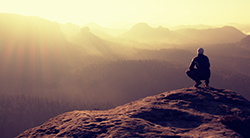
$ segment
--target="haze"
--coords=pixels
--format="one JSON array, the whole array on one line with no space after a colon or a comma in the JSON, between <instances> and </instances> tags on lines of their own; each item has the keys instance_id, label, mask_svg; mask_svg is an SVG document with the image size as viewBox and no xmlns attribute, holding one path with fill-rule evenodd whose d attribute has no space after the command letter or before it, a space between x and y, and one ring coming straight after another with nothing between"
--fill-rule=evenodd
<instances>
[{"instance_id":1,"label":"haze","mask_svg":"<svg viewBox=\"0 0 250 138\"><path fill-rule=\"evenodd\" d=\"M212 73L210 85L215 88L232 90L250 100L250 66L249 62L250 56L250 36L245 32L250 32L250 24L247 24L247 10L245 6L250 4L245 1L229 2L225 3L221 1L217 3L213 2L178 1L173 2L165 1L139 1L141 0L123 2L109 1L97 1L85 2L75 1L65 2L55 1L51 2L47 1L25 1L10 1L1 3L0 9L5 13L0 13L0 129L0 137L9 138L15 137L24 130L41 124L52 117L68 111L77 110L109 109L144 97L176 89L185 88L193 86L194 82L186 76L185 71L188 67L191 60L196 54L197 47L203 47L210 60ZM226 22L236 22L246 25L232 24L226 24ZM171 29L161 24L174 25ZM220 26L209 24L223 24ZM177 26L179 24L184 26Z\"/></svg>"},{"instance_id":2,"label":"haze","mask_svg":"<svg viewBox=\"0 0 250 138\"><path fill-rule=\"evenodd\" d=\"M72 1L50 0L9 0L7 1L1 2L0 8L0 12L5 13L14 13L31 16L37 16L54 21L62 23L71 22L75 24L82 25L89 22L93 22L106 27L118 27L129 28L136 23L141 22L147 22L150 26L169 25L191 25L198 24L219 25L224 25L228 23L234 23L245 24L250 23L250 18L245 17L250 11L249 4L250 6L250 1L246 0L211 0L207 1L203 0L153 0L155 1L147 0L123 0L119 1L115 0L70 0Z\"/></svg>"}]
</instances>

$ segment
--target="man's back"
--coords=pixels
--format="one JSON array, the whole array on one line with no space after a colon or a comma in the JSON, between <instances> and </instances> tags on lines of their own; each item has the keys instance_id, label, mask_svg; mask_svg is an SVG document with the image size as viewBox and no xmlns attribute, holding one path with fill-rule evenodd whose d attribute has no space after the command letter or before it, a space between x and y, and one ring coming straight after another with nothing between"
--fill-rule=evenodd
<instances>
[{"instance_id":1,"label":"man's back","mask_svg":"<svg viewBox=\"0 0 250 138\"><path fill-rule=\"evenodd\" d=\"M202 54L200 54L194 58L193 61L198 70L208 70L210 67L210 65L208 57Z\"/></svg>"}]
</instances>

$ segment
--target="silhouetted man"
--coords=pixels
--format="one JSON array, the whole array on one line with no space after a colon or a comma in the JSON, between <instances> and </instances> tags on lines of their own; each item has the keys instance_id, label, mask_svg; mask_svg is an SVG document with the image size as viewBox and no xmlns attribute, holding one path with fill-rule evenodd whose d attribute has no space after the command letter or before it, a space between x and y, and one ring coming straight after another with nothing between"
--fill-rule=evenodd
<instances>
[{"instance_id":1,"label":"silhouetted man","mask_svg":"<svg viewBox=\"0 0 250 138\"><path fill-rule=\"evenodd\" d=\"M194 86L194 87L198 87L201 83L201 80L205 80L205 82L204 86L207 87L209 86L210 71L210 65L208 57L203 54L204 52L203 48L198 48L197 51L197 56L193 58L189 67L189 70L186 71L186 74L192 79L196 82Z\"/></svg>"}]
</instances>

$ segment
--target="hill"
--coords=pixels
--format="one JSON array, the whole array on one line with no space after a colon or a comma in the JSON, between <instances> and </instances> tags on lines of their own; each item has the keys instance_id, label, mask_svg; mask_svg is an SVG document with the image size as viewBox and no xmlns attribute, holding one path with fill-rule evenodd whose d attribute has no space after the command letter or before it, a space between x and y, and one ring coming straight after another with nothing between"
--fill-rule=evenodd
<instances>
[{"instance_id":1,"label":"hill","mask_svg":"<svg viewBox=\"0 0 250 138\"><path fill-rule=\"evenodd\" d=\"M101 111L97 110L74 111L65 113L52 118L43 124L37 127L29 129L17 136L17 138L28 137L173 137L177 138L206 137L218 137L222 138L235 137L240 137L238 138L249 136L250 122L250 102L243 97L232 91L223 89L207 88L197 88L192 87L165 92L158 95L148 97L108 110Z\"/></svg>"}]
</instances>

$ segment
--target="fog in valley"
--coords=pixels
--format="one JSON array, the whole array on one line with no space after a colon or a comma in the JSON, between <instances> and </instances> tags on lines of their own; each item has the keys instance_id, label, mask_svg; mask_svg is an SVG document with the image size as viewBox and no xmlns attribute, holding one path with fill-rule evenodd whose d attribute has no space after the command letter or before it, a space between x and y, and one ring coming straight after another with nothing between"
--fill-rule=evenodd
<instances>
[{"instance_id":1,"label":"fog in valley","mask_svg":"<svg viewBox=\"0 0 250 138\"><path fill-rule=\"evenodd\" d=\"M152 27L145 23L139 23L128 29L122 29L106 28L93 23L80 26L71 23L63 24L53 22L37 17L31 17L13 14L0 13L0 20L0 137L12 137L29 128L42 124L50 118L57 115L68 111L77 110L98 110L109 109L147 96L161 93L166 91L193 86L194 82L186 76L185 72L196 53L197 47L203 47L210 60L212 74L210 81L211 86L217 88L230 89L242 95L250 101L250 66L249 62L250 58L250 37L246 32L250 31L250 26L230 25L220 27L206 26L180 26L171 28L167 28L162 26L156 27Z\"/></svg>"}]
</instances>

